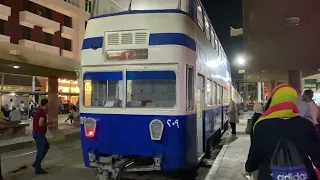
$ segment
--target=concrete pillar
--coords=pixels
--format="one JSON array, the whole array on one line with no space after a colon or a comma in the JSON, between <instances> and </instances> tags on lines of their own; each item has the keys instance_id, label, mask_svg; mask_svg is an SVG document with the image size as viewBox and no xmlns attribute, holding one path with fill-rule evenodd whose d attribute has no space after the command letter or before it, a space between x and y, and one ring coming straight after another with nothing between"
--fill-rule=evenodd
<instances>
[{"instance_id":1,"label":"concrete pillar","mask_svg":"<svg viewBox=\"0 0 320 180\"><path fill-rule=\"evenodd\" d=\"M276 86L276 81L271 81L269 82L268 83L268 97L269 99L272 95L272 92L273 90Z\"/></svg>"},{"instance_id":2,"label":"concrete pillar","mask_svg":"<svg viewBox=\"0 0 320 180\"><path fill-rule=\"evenodd\" d=\"M261 97L262 97L261 86L262 85L261 82L258 82L257 85L257 100L260 104L262 102Z\"/></svg>"},{"instance_id":3,"label":"concrete pillar","mask_svg":"<svg viewBox=\"0 0 320 180\"><path fill-rule=\"evenodd\" d=\"M3 73L1 73L1 90L5 89L4 88L4 80L5 74Z\"/></svg>"},{"instance_id":4,"label":"concrete pillar","mask_svg":"<svg viewBox=\"0 0 320 180\"><path fill-rule=\"evenodd\" d=\"M35 76L33 76L32 79L32 90L34 93L35 89ZM32 98L33 102L35 102L35 95L33 95Z\"/></svg>"},{"instance_id":5,"label":"concrete pillar","mask_svg":"<svg viewBox=\"0 0 320 180\"><path fill-rule=\"evenodd\" d=\"M288 79L288 83L297 91L298 95L301 95L302 93L302 72L297 70L290 70L289 72L288 70L288 75L289 75Z\"/></svg>"},{"instance_id":6,"label":"concrete pillar","mask_svg":"<svg viewBox=\"0 0 320 180\"><path fill-rule=\"evenodd\" d=\"M262 89L261 87L262 91L262 103L265 103L265 97L264 86L264 82L262 82Z\"/></svg>"},{"instance_id":7,"label":"concrete pillar","mask_svg":"<svg viewBox=\"0 0 320 180\"><path fill-rule=\"evenodd\" d=\"M57 120L52 126L58 126L58 79L57 77L49 77L48 80L48 98L49 102L48 115L48 120L49 122L55 120Z\"/></svg>"}]
</instances>

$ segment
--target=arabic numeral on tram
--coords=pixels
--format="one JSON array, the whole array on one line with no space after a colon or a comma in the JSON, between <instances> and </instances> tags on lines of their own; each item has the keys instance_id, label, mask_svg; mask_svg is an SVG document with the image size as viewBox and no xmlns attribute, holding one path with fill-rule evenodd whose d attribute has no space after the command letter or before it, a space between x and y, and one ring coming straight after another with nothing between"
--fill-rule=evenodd
<instances>
[{"instance_id":1,"label":"arabic numeral on tram","mask_svg":"<svg viewBox=\"0 0 320 180\"><path fill-rule=\"evenodd\" d=\"M177 119L174 121L170 119L168 119L167 122L168 127L175 127L179 128L179 120Z\"/></svg>"}]
</instances>

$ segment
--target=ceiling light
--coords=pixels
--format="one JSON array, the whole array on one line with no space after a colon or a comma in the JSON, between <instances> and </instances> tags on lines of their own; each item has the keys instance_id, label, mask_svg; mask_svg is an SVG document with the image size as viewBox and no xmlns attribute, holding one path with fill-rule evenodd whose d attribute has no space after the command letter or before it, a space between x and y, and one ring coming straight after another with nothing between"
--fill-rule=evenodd
<instances>
[{"instance_id":1,"label":"ceiling light","mask_svg":"<svg viewBox=\"0 0 320 180\"><path fill-rule=\"evenodd\" d=\"M13 68L15 69L19 69L20 67L21 66L14 65Z\"/></svg>"}]
</instances>

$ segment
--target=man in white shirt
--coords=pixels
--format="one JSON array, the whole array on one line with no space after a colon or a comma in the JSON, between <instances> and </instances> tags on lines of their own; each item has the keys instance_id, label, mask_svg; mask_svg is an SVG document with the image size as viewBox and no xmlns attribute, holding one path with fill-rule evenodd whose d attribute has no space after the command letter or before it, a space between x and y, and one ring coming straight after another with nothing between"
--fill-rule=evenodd
<instances>
[{"instance_id":1,"label":"man in white shirt","mask_svg":"<svg viewBox=\"0 0 320 180\"><path fill-rule=\"evenodd\" d=\"M22 114L24 111L24 101L21 101L21 102L19 106L19 110Z\"/></svg>"},{"instance_id":2,"label":"man in white shirt","mask_svg":"<svg viewBox=\"0 0 320 180\"><path fill-rule=\"evenodd\" d=\"M310 115L312 119L311 119L314 125L320 124L318 122L318 114L319 108L312 99L314 94L312 90L305 90L302 97L303 97L303 99L307 105L308 106L308 110L307 110Z\"/></svg>"},{"instance_id":3,"label":"man in white shirt","mask_svg":"<svg viewBox=\"0 0 320 180\"><path fill-rule=\"evenodd\" d=\"M11 111L12 111L14 106L13 99L10 99L10 101L8 105L8 110Z\"/></svg>"}]
</instances>

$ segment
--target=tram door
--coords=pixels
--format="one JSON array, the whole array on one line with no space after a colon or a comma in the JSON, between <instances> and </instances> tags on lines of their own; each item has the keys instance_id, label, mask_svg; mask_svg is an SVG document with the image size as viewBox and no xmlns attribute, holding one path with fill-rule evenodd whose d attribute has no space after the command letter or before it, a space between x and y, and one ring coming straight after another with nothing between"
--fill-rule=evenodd
<instances>
[{"instance_id":1,"label":"tram door","mask_svg":"<svg viewBox=\"0 0 320 180\"><path fill-rule=\"evenodd\" d=\"M204 76L198 75L197 80L197 92L196 96L197 102L197 143L198 155L200 155L204 152L203 149L203 112L205 97L204 80L205 80Z\"/></svg>"}]
</instances>

